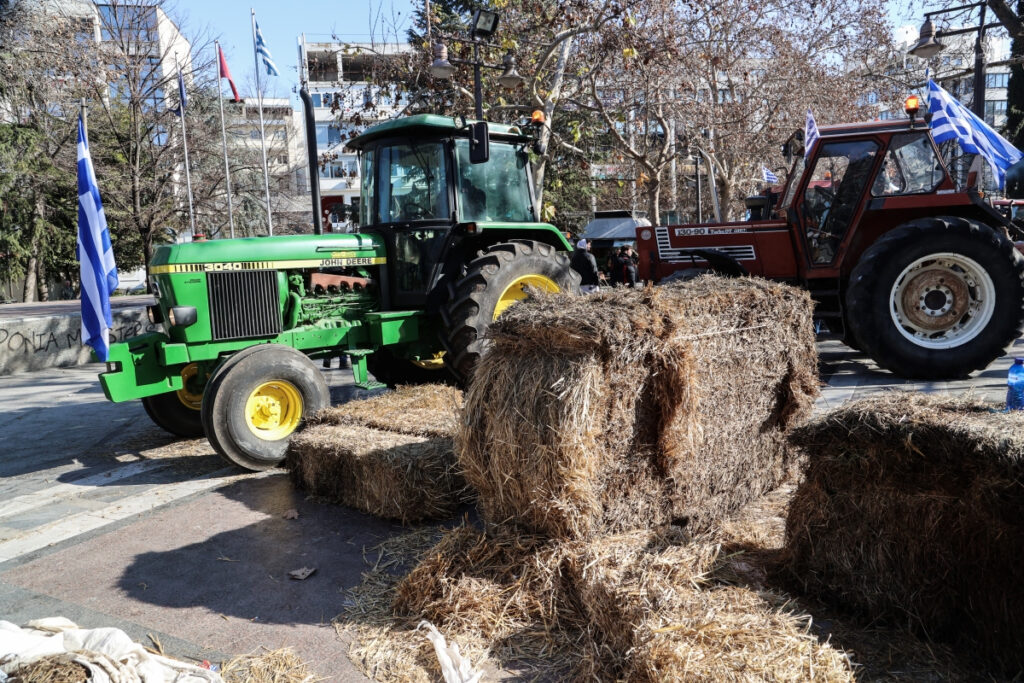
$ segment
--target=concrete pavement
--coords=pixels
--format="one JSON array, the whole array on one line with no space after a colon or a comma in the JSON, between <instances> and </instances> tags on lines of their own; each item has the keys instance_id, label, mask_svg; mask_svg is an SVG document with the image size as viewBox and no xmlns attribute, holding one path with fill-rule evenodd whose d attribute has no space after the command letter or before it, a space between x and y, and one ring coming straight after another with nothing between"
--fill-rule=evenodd
<instances>
[{"instance_id":1,"label":"concrete pavement","mask_svg":"<svg viewBox=\"0 0 1024 683\"><path fill-rule=\"evenodd\" d=\"M292 646L317 674L339 681L365 681L346 658L348 646L329 623L345 606L344 590L356 586L376 556L364 559L365 550L404 530L399 526L349 509L308 500L293 488L284 471L248 475L225 465L204 439L178 440L152 425L139 403L111 404L104 399L96 378L100 364L0 376L0 433L4 434L0 457L0 618L19 623L42 617L64 615L87 627L118 626L143 643L151 633L175 656L218 661L262 647ZM983 398L1003 400L1009 356L968 381L928 383L905 382L877 369L870 361L836 342L821 342L823 392L816 409L824 410L878 391L899 388L958 394L970 391ZM335 403L366 394L353 388L349 370L326 370ZM289 580L288 571L313 566L318 571L306 581ZM289 509L298 510L299 519L283 519Z\"/></svg>"}]
</instances>

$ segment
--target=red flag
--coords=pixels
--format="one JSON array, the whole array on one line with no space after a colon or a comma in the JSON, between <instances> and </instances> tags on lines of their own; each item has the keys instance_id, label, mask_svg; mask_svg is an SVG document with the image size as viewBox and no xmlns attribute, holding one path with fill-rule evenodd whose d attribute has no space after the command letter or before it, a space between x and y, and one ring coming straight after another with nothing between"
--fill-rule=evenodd
<instances>
[{"instance_id":1,"label":"red flag","mask_svg":"<svg viewBox=\"0 0 1024 683\"><path fill-rule=\"evenodd\" d=\"M237 89L230 74L226 61L225 55L220 47L218 45L219 59L219 78L224 78L228 79L234 98L235 103L240 101Z\"/></svg>"}]
</instances>

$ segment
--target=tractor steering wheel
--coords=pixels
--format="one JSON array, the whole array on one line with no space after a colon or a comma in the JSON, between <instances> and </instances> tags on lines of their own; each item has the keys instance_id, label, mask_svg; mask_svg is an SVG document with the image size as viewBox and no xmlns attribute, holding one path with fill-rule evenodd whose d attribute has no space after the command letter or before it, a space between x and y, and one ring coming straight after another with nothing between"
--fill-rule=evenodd
<instances>
[{"instance_id":1,"label":"tractor steering wheel","mask_svg":"<svg viewBox=\"0 0 1024 683\"><path fill-rule=\"evenodd\" d=\"M402 215L408 219L413 220L419 219L425 217L427 213L426 209L420 204L414 201L406 201L402 206Z\"/></svg>"}]
</instances>

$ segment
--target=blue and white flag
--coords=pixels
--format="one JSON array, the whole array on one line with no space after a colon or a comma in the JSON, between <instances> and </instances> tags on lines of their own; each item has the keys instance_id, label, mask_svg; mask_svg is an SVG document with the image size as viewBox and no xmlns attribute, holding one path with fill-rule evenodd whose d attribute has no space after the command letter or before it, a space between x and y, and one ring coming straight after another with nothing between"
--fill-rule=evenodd
<instances>
[{"instance_id":1,"label":"blue and white flag","mask_svg":"<svg viewBox=\"0 0 1024 683\"><path fill-rule=\"evenodd\" d=\"M178 116L183 116L184 111L187 106L187 96L181 69L179 67L178 74L178 80L179 102L179 106L171 111Z\"/></svg>"},{"instance_id":2,"label":"blue and white flag","mask_svg":"<svg viewBox=\"0 0 1024 683\"><path fill-rule=\"evenodd\" d=\"M820 135L810 107L807 111L804 140L805 150L805 159L809 156L814 144L820 137Z\"/></svg>"},{"instance_id":3,"label":"blue and white flag","mask_svg":"<svg viewBox=\"0 0 1024 683\"><path fill-rule=\"evenodd\" d=\"M777 183L778 179L777 175L772 172L771 170L764 166L762 166L762 171L763 181L766 183Z\"/></svg>"},{"instance_id":4,"label":"blue and white flag","mask_svg":"<svg viewBox=\"0 0 1024 683\"><path fill-rule=\"evenodd\" d=\"M272 59L272 56L265 42L259 27L258 22L254 22L255 28L255 47L257 54L262 60L266 68L268 75L278 76L279 72Z\"/></svg>"},{"instance_id":5,"label":"blue and white flag","mask_svg":"<svg viewBox=\"0 0 1024 683\"><path fill-rule=\"evenodd\" d=\"M929 110L932 115L930 124L935 142L939 143L955 138L965 153L981 155L987 162L1001 189L1004 185L1006 170L1024 156L1021 152L980 118L933 81L929 79Z\"/></svg>"},{"instance_id":6,"label":"blue and white flag","mask_svg":"<svg viewBox=\"0 0 1024 683\"><path fill-rule=\"evenodd\" d=\"M104 362L108 359L109 347L109 329L112 323L109 295L117 288L119 281L108 229L88 147L84 124L80 117L77 150L78 220L77 252L80 263L82 329L82 344L92 346L98 359Z\"/></svg>"}]
</instances>

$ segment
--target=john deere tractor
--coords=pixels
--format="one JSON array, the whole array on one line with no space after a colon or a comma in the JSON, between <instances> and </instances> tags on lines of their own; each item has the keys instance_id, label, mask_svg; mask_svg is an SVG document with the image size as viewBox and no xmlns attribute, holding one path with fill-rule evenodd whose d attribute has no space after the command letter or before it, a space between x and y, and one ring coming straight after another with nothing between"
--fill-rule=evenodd
<instances>
[{"instance_id":1,"label":"john deere tractor","mask_svg":"<svg viewBox=\"0 0 1024 683\"><path fill-rule=\"evenodd\" d=\"M507 308L526 297L529 290L577 292L579 277L569 268L567 240L554 226L540 222L527 154L536 137L527 128L472 122L432 115L419 115L377 124L347 144L359 152L362 175L359 234L302 235L193 242L158 247L149 268L159 297L148 313L163 328L111 346L107 371L99 375L106 397L115 402L140 399L155 424L186 438L205 435L217 451L231 462L252 470L268 469L283 459L289 438L306 416L330 404L328 387L314 360L348 355L358 387L380 386L367 374L388 385L433 381L463 383L470 379L489 325Z\"/></svg>"}]
</instances>

